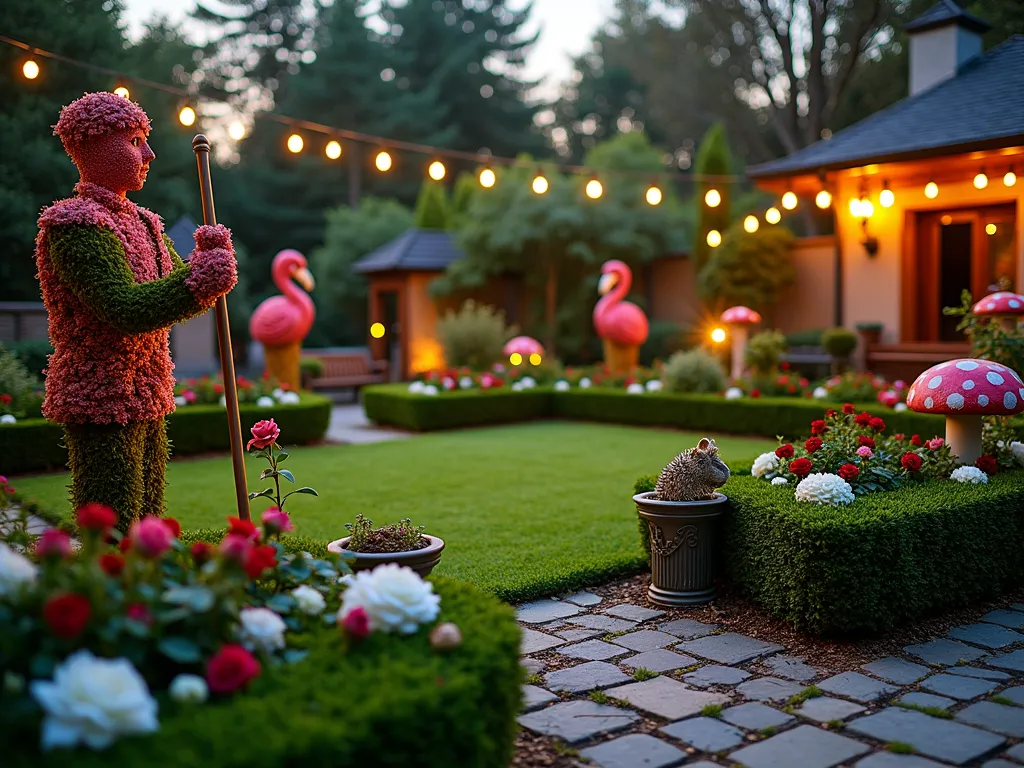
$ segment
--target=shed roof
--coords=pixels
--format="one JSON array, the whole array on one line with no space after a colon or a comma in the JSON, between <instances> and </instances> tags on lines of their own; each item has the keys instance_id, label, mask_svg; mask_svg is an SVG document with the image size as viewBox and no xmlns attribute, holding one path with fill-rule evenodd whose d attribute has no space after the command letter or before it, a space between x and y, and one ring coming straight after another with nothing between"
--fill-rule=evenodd
<instances>
[{"instance_id":1,"label":"shed roof","mask_svg":"<svg viewBox=\"0 0 1024 768\"><path fill-rule=\"evenodd\" d=\"M414 227L362 258L353 265L354 272L370 273L397 270L412 271L444 271L448 265L463 255L463 251L457 246L451 233L446 231L420 229Z\"/></svg>"}]
</instances>

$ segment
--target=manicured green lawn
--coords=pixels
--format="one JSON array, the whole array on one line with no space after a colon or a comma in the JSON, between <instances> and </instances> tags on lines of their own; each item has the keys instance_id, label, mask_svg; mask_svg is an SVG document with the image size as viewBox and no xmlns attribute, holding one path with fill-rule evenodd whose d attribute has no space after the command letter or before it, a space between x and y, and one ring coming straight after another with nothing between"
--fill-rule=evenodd
<instances>
[{"instance_id":1,"label":"manicured green lawn","mask_svg":"<svg viewBox=\"0 0 1024 768\"><path fill-rule=\"evenodd\" d=\"M629 497L636 477L657 472L678 452L694 445L701 436L682 432L580 423L538 422L501 427L434 433L392 443L295 449L287 464L300 484L316 487L321 498L297 495L287 504L300 534L327 540L340 538L354 515L360 512L379 524L408 517L448 543L438 573L468 581L509 600L525 599L634 571L644 565L637 534L636 516ZM222 527L235 510L230 460L225 458L173 461L169 468L168 509L185 528ZM52 511L67 511L66 475L49 475L16 480L17 490ZM769 441L722 436L716 440L727 461L751 458L775 445ZM263 465L255 459L247 460L249 489L262 487L257 480Z\"/></svg>"}]
</instances>

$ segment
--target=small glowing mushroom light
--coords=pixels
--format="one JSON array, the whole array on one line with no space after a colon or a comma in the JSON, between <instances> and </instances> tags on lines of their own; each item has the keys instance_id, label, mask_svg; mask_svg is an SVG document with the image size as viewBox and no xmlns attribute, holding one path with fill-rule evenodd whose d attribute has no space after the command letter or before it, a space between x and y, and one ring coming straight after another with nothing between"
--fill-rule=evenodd
<instances>
[{"instance_id":1,"label":"small glowing mushroom light","mask_svg":"<svg viewBox=\"0 0 1024 768\"><path fill-rule=\"evenodd\" d=\"M536 339L526 336L517 336L508 341L505 345L503 351L504 356L508 358L513 365L518 365L528 359L532 365L540 365L544 354L544 348ZM518 363L513 360L518 359Z\"/></svg>"},{"instance_id":2,"label":"small glowing mushroom light","mask_svg":"<svg viewBox=\"0 0 1024 768\"><path fill-rule=\"evenodd\" d=\"M1024 316L1024 296L1015 293L1003 291L991 294L983 298L973 306L972 313L977 316L987 317L994 321L999 321L1005 331L1013 331L1018 323Z\"/></svg>"},{"instance_id":3,"label":"small glowing mushroom light","mask_svg":"<svg viewBox=\"0 0 1024 768\"><path fill-rule=\"evenodd\" d=\"M945 441L961 464L973 464L982 454L982 426L981 419L983 415L1010 416L1024 410L1024 383L1015 371L998 363L982 359L956 359L934 366L920 375L910 388L907 400L908 407L917 412L941 414L946 416Z\"/></svg>"},{"instance_id":4,"label":"small glowing mushroom light","mask_svg":"<svg viewBox=\"0 0 1024 768\"><path fill-rule=\"evenodd\" d=\"M726 310L720 317L721 322L729 326L732 338L731 357L731 376L734 380L743 377L745 349L748 336L748 327L761 323L761 316L756 311L744 306L735 306Z\"/></svg>"}]
</instances>

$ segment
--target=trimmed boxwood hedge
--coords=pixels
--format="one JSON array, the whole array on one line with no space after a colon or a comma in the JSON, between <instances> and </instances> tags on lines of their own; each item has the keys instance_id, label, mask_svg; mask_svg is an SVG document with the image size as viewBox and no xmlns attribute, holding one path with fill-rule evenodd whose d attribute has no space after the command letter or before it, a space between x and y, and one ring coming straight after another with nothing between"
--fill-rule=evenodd
<instances>
[{"instance_id":1,"label":"trimmed boxwood hedge","mask_svg":"<svg viewBox=\"0 0 1024 768\"><path fill-rule=\"evenodd\" d=\"M518 659L520 633L514 621L513 609L463 583L432 578L441 599L441 620L453 621L462 629L463 645L444 654L431 650L427 627L410 637L376 634L346 651L336 630L328 627L310 637L309 656L296 664L267 667L248 694L201 705L182 705L160 696L160 732L151 736L126 738L104 752L54 750L41 756L37 751L38 733L0 733L6 748L2 763L11 768L103 768L114 765L124 768L274 768L285 766L419 768L505 768L511 760L524 673Z\"/></svg>"},{"instance_id":2,"label":"trimmed boxwood hedge","mask_svg":"<svg viewBox=\"0 0 1024 768\"><path fill-rule=\"evenodd\" d=\"M526 391L515 392L508 389L474 390L451 392L434 397L409 393L403 384L365 386L362 391L363 406L368 419L377 423L396 426L415 431L427 431L508 423L550 417L552 390L545 388L537 388Z\"/></svg>"},{"instance_id":3,"label":"trimmed boxwood hedge","mask_svg":"<svg viewBox=\"0 0 1024 768\"><path fill-rule=\"evenodd\" d=\"M15 424L0 426L0 474L13 474L65 468L68 452L63 444L63 427L43 419L24 419ZM273 417L282 430L282 443L286 445L305 445L323 439L329 425L332 401L323 395L303 394L301 403L291 405L276 405L270 408L259 408L251 404L243 404L240 408L243 439L254 422ZM167 421L173 456L183 456L206 452L230 450L226 409L215 405L195 405L175 411L167 417Z\"/></svg>"},{"instance_id":4,"label":"trimmed boxwood hedge","mask_svg":"<svg viewBox=\"0 0 1024 768\"><path fill-rule=\"evenodd\" d=\"M777 487L749 476L734 476L722 489L730 499L731 513L725 518L724 577L770 613L800 629L829 636L877 633L925 616L997 596L1024 584L1024 473L1018 471L993 476L985 486L938 481L860 497L850 507L834 508L795 501L792 487ZM654 477L639 479L636 491L653 490Z\"/></svg>"}]
</instances>

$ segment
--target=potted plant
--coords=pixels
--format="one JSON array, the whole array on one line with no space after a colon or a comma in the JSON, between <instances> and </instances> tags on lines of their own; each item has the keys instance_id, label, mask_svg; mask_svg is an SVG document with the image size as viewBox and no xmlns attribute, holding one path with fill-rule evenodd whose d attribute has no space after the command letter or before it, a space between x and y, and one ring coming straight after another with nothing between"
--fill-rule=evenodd
<instances>
[{"instance_id":1,"label":"potted plant","mask_svg":"<svg viewBox=\"0 0 1024 768\"><path fill-rule=\"evenodd\" d=\"M440 561L445 542L440 538L424 534L424 526L413 526L410 519L403 519L396 523L374 528L372 522L359 513L353 522L345 525L351 535L332 542L328 546L328 552L351 556L346 559L352 570L357 571L370 569L385 563L396 563L410 568L422 577L426 577Z\"/></svg>"},{"instance_id":2,"label":"potted plant","mask_svg":"<svg viewBox=\"0 0 1024 768\"><path fill-rule=\"evenodd\" d=\"M841 326L824 331L822 335L822 346L826 352L833 360L834 373L841 373L843 368L847 365L850 356L856 348L858 343L858 336L853 332Z\"/></svg>"},{"instance_id":3,"label":"potted plant","mask_svg":"<svg viewBox=\"0 0 1024 768\"><path fill-rule=\"evenodd\" d=\"M857 331L860 335L864 342L865 346L877 344L881 341L882 332L884 327L882 323L874 322L866 322L864 323L857 323L855 327Z\"/></svg>"},{"instance_id":4,"label":"potted plant","mask_svg":"<svg viewBox=\"0 0 1024 768\"><path fill-rule=\"evenodd\" d=\"M720 458L713 440L704 437L696 447L680 454L661 471L655 491L636 494L633 498L639 515L649 528L652 582L648 592L649 599L658 606L675 607L703 604L711 601L715 594L713 582L718 552L718 520L728 508L726 495L715 491L729 479L730 471Z\"/></svg>"}]
</instances>

